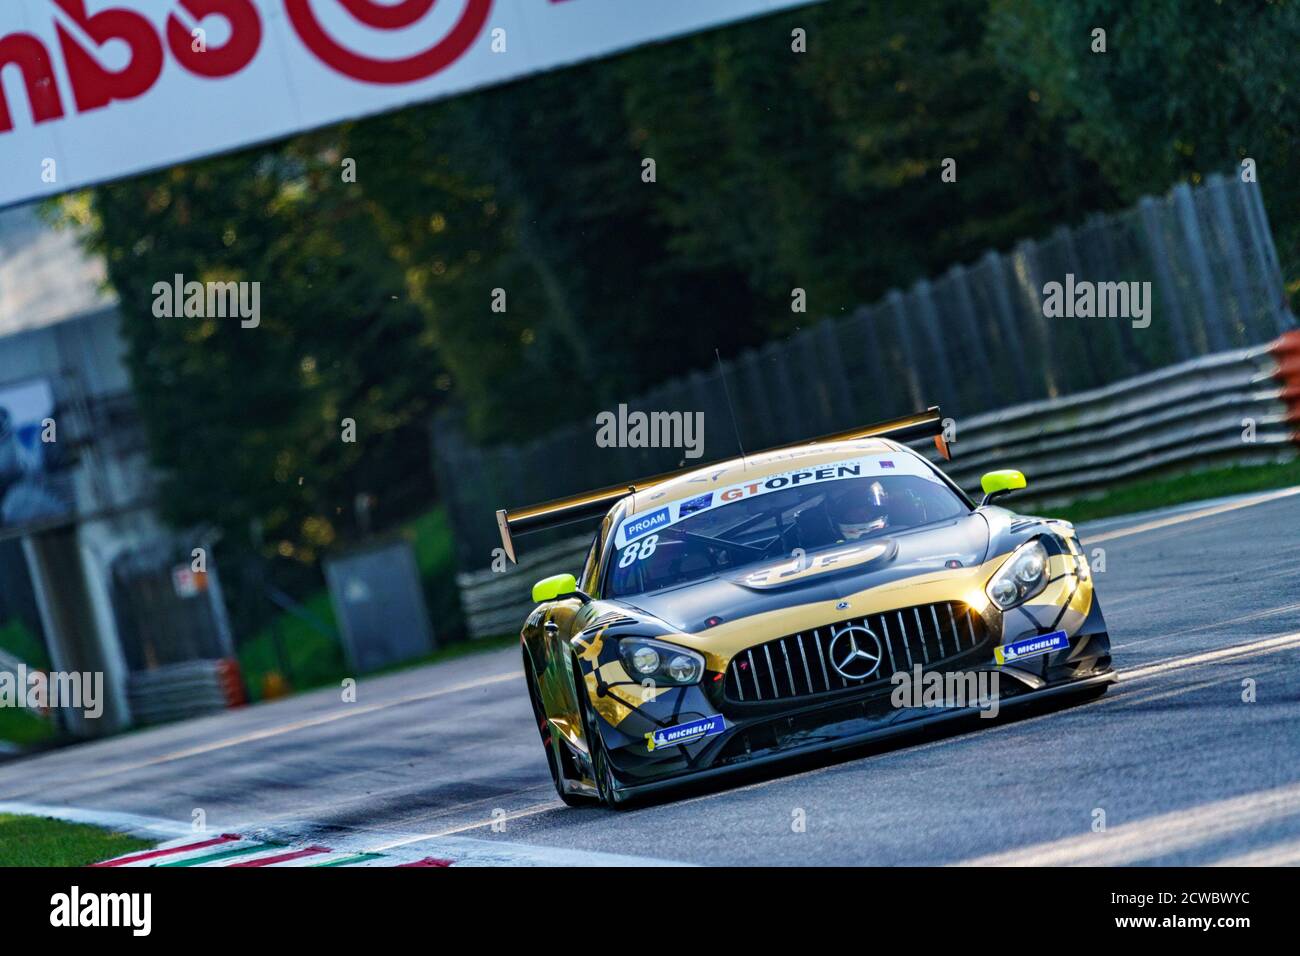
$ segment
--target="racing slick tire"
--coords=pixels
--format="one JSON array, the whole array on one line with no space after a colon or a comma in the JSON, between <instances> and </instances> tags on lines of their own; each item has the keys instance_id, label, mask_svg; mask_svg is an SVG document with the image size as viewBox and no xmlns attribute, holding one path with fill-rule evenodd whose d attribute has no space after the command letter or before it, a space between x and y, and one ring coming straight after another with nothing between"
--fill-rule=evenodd
<instances>
[{"instance_id":1,"label":"racing slick tire","mask_svg":"<svg viewBox=\"0 0 1300 956\"><path fill-rule=\"evenodd\" d=\"M616 794L614 777L603 739L599 731L597 717L579 668L575 662L574 668L582 721L583 734L586 741L591 760L593 776L598 790L600 803L612 809L618 809L622 806Z\"/></svg>"},{"instance_id":2,"label":"racing slick tire","mask_svg":"<svg viewBox=\"0 0 1300 956\"><path fill-rule=\"evenodd\" d=\"M563 788L562 771L558 763L554 747L551 742L548 721L542 709L536 678L531 662L525 657L524 668L529 697L535 718L535 725L538 729L546 756L549 771L558 796L569 807L578 807L593 806L597 801L590 797L567 793Z\"/></svg>"}]
</instances>

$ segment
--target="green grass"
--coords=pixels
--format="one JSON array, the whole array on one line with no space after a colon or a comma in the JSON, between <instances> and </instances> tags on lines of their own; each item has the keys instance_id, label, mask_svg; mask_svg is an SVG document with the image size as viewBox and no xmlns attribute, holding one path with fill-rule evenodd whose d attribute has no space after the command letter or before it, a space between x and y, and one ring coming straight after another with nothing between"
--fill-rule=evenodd
<instances>
[{"instance_id":1,"label":"green grass","mask_svg":"<svg viewBox=\"0 0 1300 956\"><path fill-rule=\"evenodd\" d=\"M1079 501L1064 507L1048 509L1052 516L1079 522L1139 512L1224 496L1269 490L1300 485L1300 460L1281 464L1229 467L1166 478L1132 482L1119 486L1097 499Z\"/></svg>"},{"instance_id":2,"label":"green grass","mask_svg":"<svg viewBox=\"0 0 1300 956\"><path fill-rule=\"evenodd\" d=\"M70 823L39 817L0 814L0 867L78 867L154 846L152 842L87 825Z\"/></svg>"}]
</instances>

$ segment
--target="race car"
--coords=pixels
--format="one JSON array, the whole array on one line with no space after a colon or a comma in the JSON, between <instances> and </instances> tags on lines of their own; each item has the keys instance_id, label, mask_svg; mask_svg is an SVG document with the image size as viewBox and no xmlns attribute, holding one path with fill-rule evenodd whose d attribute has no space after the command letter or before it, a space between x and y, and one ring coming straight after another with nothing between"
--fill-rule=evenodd
<instances>
[{"instance_id":1,"label":"race car","mask_svg":"<svg viewBox=\"0 0 1300 956\"><path fill-rule=\"evenodd\" d=\"M978 504L926 457L904 443L930 437L945 459L949 456L937 407L917 415L535 506L496 512L504 549L515 561L515 534L597 516L600 524L579 574L558 574L537 582L521 636L525 681L556 791L565 802L616 805L665 788L815 752L846 748L946 721L1063 696L1099 697L1114 679L1108 632L1076 531L1068 521L1019 515L993 502L1027 485L1020 471L985 474Z\"/></svg>"}]
</instances>

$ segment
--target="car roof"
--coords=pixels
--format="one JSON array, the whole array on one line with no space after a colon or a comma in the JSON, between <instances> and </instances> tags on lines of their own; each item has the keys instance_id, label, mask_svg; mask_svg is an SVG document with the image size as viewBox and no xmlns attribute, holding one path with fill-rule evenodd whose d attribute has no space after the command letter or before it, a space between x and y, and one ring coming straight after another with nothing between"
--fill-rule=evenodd
<instances>
[{"instance_id":1,"label":"car roof","mask_svg":"<svg viewBox=\"0 0 1300 956\"><path fill-rule=\"evenodd\" d=\"M676 476L623 499L626 506L625 516L631 516L688 497L751 480L757 480L798 468L813 466L866 455L894 453L917 454L910 449L888 439L868 438L779 449L717 462Z\"/></svg>"}]
</instances>

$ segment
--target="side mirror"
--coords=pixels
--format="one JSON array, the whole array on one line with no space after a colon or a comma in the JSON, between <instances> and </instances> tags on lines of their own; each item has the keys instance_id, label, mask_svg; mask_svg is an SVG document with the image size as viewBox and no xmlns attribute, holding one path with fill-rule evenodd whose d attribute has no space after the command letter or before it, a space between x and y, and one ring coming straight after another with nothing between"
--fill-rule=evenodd
<instances>
[{"instance_id":1,"label":"side mirror","mask_svg":"<svg viewBox=\"0 0 1300 956\"><path fill-rule=\"evenodd\" d=\"M1024 489L1027 485L1025 477L1019 470L1000 470L984 474L981 479L981 485L984 495L981 505L989 504L995 499L1016 490Z\"/></svg>"},{"instance_id":2,"label":"side mirror","mask_svg":"<svg viewBox=\"0 0 1300 956\"><path fill-rule=\"evenodd\" d=\"M571 574L559 574L538 581L532 588L532 600L536 603L543 603L565 597L578 596L585 603L591 599L578 589L575 576Z\"/></svg>"}]
</instances>

